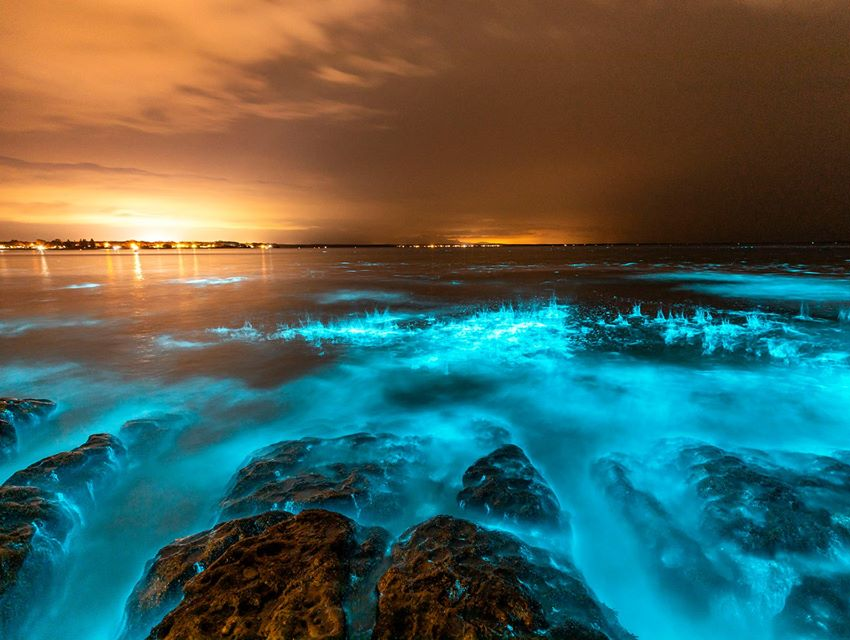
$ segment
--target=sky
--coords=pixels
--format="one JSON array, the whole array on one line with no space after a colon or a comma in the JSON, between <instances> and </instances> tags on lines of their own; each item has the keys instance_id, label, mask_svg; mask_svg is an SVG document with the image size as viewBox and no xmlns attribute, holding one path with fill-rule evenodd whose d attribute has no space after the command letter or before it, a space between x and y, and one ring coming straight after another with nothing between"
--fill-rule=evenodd
<instances>
[{"instance_id":1,"label":"sky","mask_svg":"<svg viewBox=\"0 0 850 640\"><path fill-rule=\"evenodd\" d=\"M186 239L337 243L474 241L515 242L697 242L850 240L850 4L845 0L431 0L0 0L0 238Z\"/></svg>"}]
</instances>

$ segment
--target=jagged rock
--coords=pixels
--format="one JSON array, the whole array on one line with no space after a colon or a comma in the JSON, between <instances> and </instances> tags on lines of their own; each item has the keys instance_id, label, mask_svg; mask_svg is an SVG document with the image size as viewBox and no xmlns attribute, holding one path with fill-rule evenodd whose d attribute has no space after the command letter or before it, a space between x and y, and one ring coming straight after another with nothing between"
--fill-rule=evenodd
<instances>
[{"instance_id":1,"label":"jagged rock","mask_svg":"<svg viewBox=\"0 0 850 640\"><path fill-rule=\"evenodd\" d=\"M0 598L19 581L19 574L24 564L34 552L53 550L43 546L49 544L52 539L60 546L74 526L74 520L66 504L61 501L52 493L36 487L8 486L0 486Z\"/></svg>"},{"instance_id":2,"label":"jagged rock","mask_svg":"<svg viewBox=\"0 0 850 640\"><path fill-rule=\"evenodd\" d=\"M804 576L792 590L786 600L785 606L775 620L777 637L787 637L802 640L832 640L840 638L850 638L850 573L828 576Z\"/></svg>"},{"instance_id":3,"label":"jagged rock","mask_svg":"<svg viewBox=\"0 0 850 640\"><path fill-rule=\"evenodd\" d=\"M539 523L557 525L561 516L559 503L553 491L518 446L510 444L501 447L476 461L463 475L463 488L457 495L458 504L464 509L494 518L526 523Z\"/></svg>"},{"instance_id":4,"label":"jagged rock","mask_svg":"<svg viewBox=\"0 0 850 640\"><path fill-rule=\"evenodd\" d=\"M98 434L91 437L80 447L48 457L12 475L0 488L0 638L15 638L25 629L27 617L37 611L30 601L36 589L45 603L50 601L51 578L56 560L62 556L68 536L78 521L80 509L91 500L93 488L111 475L118 457L123 454L123 446L113 435Z\"/></svg>"},{"instance_id":5,"label":"jagged rock","mask_svg":"<svg viewBox=\"0 0 850 640\"><path fill-rule=\"evenodd\" d=\"M806 502L806 493L811 493L805 479L813 477L774 465L760 452L736 454L711 446L703 445L684 448L680 457L689 470L690 478L703 502L703 513L707 524L722 537L734 541L747 553L771 558L780 552L810 553L826 551L835 537L847 539L850 533L845 526L835 521L827 508ZM846 485L838 491L850 497L850 485ZM814 482L822 487L823 478Z\"/></svg>"},{"instance_id":6,"label":"jagged rock","mask_svg":"<svg viewBox=\"0 0 850 640\"><path fill-rule=\"evenodd\" d=\"M623 639L632 637L619 626L613 613L596 599L580 574L567 559L553 556L544 550L528 546L512 535L482 528L468 521L445 516L437 516L407 531L392 550L390 567L379 582L378 610L373 640L411 640L425 638L463 638L467 639L536 638L587 640Z\"/></svg>"},{"instance_id":7,"label":"jagged rock","mask_svg":"<svg viewBox=\"0 0 850 640\"><path fill-rule=\"evenodd\" d=\"M389 535L380 528L362 529L345 516L323 510L308 510L233 544L205 570L189 580L184 587L185 599L151 631L150 640L176 640L224 637L234 640L290 640L296 638L339 639L368 637L369 613L375 606L362 606L374 592L374 585Z\"/></svg>"},{"instance_id":8,"label":"jagged rock","mask_svg":"<svg viewBox=\"0 0 850 640\"><path fill-rule=\"evenodd\" d=\"M208 567L236 542L260 534L271 526L292 517L288 512L277 511L222 523L210 530L176 540L162 549L149 564L142 579L136 585L127 602L125 614L125 624L121 639L145 638L154 626L182 600L185 583Z\"/></svg>"},{"instance_id":9,"label":"jagged rock","mask_svg":"<svg viewBox=\"0 0 850 640\"><path fill-rule=\"evenodd\" d=\"M0 398L0 416L14 422L19 421L31 421L43 419L49 415L56 408L56 404L50 400L40 399L30 399Z\"/></svg>"},{"instance_id":10,"label":"jagged rock","mask_svg":"<svg viewBox=\"0 0 850 640\"><path fill-rule=\"evenodd\" d=\"M89 500L94 486L99 484L113 473L120 460L125 454L124 447L118 438L109 434L94 434L82 445L74 449L56 454L39 461L22 470L15 473L5 482L3 486L32 486L70 496L79 501Z\"/></svg>"},{"instance_id":11,"label":"jagged rock","mask_svg":"<svg viewBox=\"0 0 850 640\"><path fill-rule=\"evenodd\" d=\"M395 514L404 506L404 494L409 465L419 454L418 440L383 434L360 433L333 439L307 438L279 443L258 452L248 465L239 471L221 505L223 519L227 519L277 509L296 512L306 508L328 508L356 518L368 519Z\"/></svg>"},{"instance_id":12,"label":"jagged rock","mask_svg":"<svg viewBox=\"0 0 850 640\"><path fill-rule=\"evenodd\" d=\"M55 585L53 579L56 561L62 556L69 535L77 522L76 514L69 504L56 494L37 487L5 486L0 486L0 638L14 640L26 638L27 623L38 610L33 604L33 597L36 593L42 601L49 602Z\"/></svg>"},{"instance_id":13,"label":"jagged rock","mask_svg":"<svg viewBox=\"0 0 850 640\"><path fill-rule=\"evenodd\" d=\"M16 426L20 424L29 424L45 418L54 410L56 405L52 401L40 399L28 399L0 398L0 460L7 458L13 454L17 446L18 439Z\"/></svg>"},{"instance_id":14,"label":"jagged rock","mask_svg":"<svg viewBox=\"0 0 850 640\"><path fill-rule=\"evenodd\" d=\"M732 585L705 554L700 544L676 525L670 515L657 498L646 492L635 488L624 465L610 456L598 461L593 468L594 476L603 488L608 498L619 510L636 535L642 547L647 552L654 573L668 592L691 607L704 612L707 608L711 597L728 589Z\"/></svg>"}]
</instances>

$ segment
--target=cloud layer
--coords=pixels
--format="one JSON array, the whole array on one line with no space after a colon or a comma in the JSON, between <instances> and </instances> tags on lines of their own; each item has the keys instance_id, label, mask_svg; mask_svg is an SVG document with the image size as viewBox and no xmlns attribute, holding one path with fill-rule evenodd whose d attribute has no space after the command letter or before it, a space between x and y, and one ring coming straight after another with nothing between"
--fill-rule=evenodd
<instances>
[{"instance_id":1,"label":"cloud layer","mask_svg":"<svg viewBox=\"0 0 850 640\"><path fill-rule=\"evenodd\" d=\"M623 241L821 240L850 238L850 38L850 6L840 1L751 0L635 1L617 0L536 0L516 6L494 1L428 3L387 0L132 2L121 0L67 2L8 2L0 30L0 143L8 159L0 163L0 222L84 229L87 225L122 226L112 211L134 211L145 228L179 216L188 229L243 229L283 241L404 241L408 240Z\"/></svg>"}]
</instances>

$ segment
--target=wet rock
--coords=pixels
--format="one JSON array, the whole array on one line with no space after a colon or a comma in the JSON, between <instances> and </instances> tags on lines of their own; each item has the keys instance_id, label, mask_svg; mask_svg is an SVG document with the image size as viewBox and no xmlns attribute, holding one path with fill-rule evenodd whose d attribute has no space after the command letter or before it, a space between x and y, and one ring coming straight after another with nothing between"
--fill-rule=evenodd
<instances>
[{"instance_id":1,"label":"wet rock","mask_svg":"<svg viewBox=\"0 0 850 640\"><path fill-rule=\"evenodd\" d=\"M22 637L29 616L34 610L32 599L34 593L49 599L51 591L50 577L57 557L62 554L63 546L76 523L75 515L68 504L52 493L36 487L0 486L0 637L10 639Z\"/></svg>"},{"instance_id":2,"label":"wet rock","mask_svg":"<svg viewBox=\"0 0 850 640\"><path fill-rule=\"evenodd\" d=\"M687 466L691 481L703 503L703 513L707 524L723 538L733 541L743 550L754 555L772 557L781 552L806 554L816 552L825 552L836 537L847 540L850 532L840 520L834 520L828 508L806 501L805 496L810 492L804 480L810 474L802 474L773 464L761 453L730 453L714 446L703 445L685 448L679 457ZM850 484L839 491L850 496Z\"/></svg>"},{"instance_id":3,"label":"wet rock","mask_svg":"<svg viewBox=\"0 0 850 640\"><path fill-rule=\"evenodd\" d=\"M383 434L360 433L333 439L307 438L279 443L258 452L248 465L239 471L221 505L222 520L277 509L296 512L308 508L326 508L360 519L385 518L398 513L405 505L405 491L410 488L407 482L409 467L419 454L419 440Z\"/></svg>"},{"instance_id":4,"label":"wet rock","mask_svg":"<svg viewBox=\"0 0 850 640\"><path fill-rule=\"evenodd\" d=\"M777 637L785 637L803 640L833 640L839 638L850 638L850 573L827 576L804 576L792 590L786 600L784 608L777 617L775 622Z\"/></svg>"},{"instance_id":5,"label":"wet rock","mask_svg":"<svg viewBox=\"0 0 850 640\"><path fill-rule=\"evenodd\" d=\"M463 488L457 495L458 504L464 509L494 518L526 523L538 523L557 525L560 519L560 506L554 493L537 470L518 446L509 444L501 447L476 461L463 475Z\"/></svg>"},{"instance_id":6,"label":"wet rock","mask_svg":"<svg viewBox=\"0 0 850 640\"><path fill-rule=\"evenodd\" d=\"M72 450L56 454L37 462L14 474L5 482L3 486L31 486L40 488L70 497L79 502L85 502L92 499L92 490L113 474L126 451L118 438L109 434L94 434L82 445Z\"/></svg>"},{"instance_id":7,"label":"wet rock","mask_svg":"<svg viewBox=\"0 0 850 640\"><path fill-rule=\"evenodd\" d=\"M75 449L48 457L12 475L0 488L0 637L7 638L25 637L27 616L37 615L38 610L33 604L33 593L38 592L38 602L50 603L56 564L62 558L69 535L79 522L82 508L91 502L94 487L110 477L116 466L116 460L123 452L123 447L117 439L107 434L98 434L90 437L86 443Z\"/></svg>"},{"instance_id":8,"label":"wet rock","mask_svg":"<svg viewBox=\"0 0 850 640\"><path fill-rule=\"evenodd\" d=\"M269 527L292 517L289 513L278 511L222 523L210 530L176 540L159 551L128 599L125 614L125 626L121 638L127 640L146 637L157 623L183 599L183 587L186 582L207 568L235 543L263 532Z\"/></svg>"},{"instance_id":9,"label":"wet rock","mask_svg":"<svg viewBox=\"0 0 850 640\"><path fill-rule=\"evenodd\" d=\"M56 405L52 401L40 399L28 399L0 398L0 460L8 458L15 452L18 440L17 433L17 426L24 424L32 424L45 418L54 410Z\"/></svg>"},{"instance_id":10,"label":"wet rock","mask_svg":"<svg viewBox=\"0 0 850 640\"><path fill-rule=\"evenodd\" d=\"M10 457L15 451L17 447L17 433L11 422L3 418L0 418L0 461Z\"/></svg>"},{"instance_id":11,"label":"wet rock","mask_svg":"<svg viewBox=\"0 0 850 640\"><path fill-rule=\"evenodd\" d=\"M48 551L52 541L61 546L74 525L74 520L66 505L49 492L36 487L8 486L0 486L0 597L18 582L19 575L25 562L36 551Z\"/></svg>"},{"instance_id":12,"label":"wet rock","mask_svg":"<svg viewBox=\"0 0 850 640\"><path fill-rule=\"evenodd\" d=\"M159 454L171 447L187 422L186 417L174 414L167 414L132 420L123 424L120 430L120 437L127 449L137 455L148 456L152 454Z\"/></svg>"},{"instance_id":13,"label":"wet rock","mask_svg":"<svg viewBox=\"0 0 850 640\"><path fill-rule=\"evenodd\" d=\"M331 639L366 638L371 624L369 613L375 606L362 606L362 602L369 602L389 534L378 528L362 529L342 515L322 510L309 510L269 527L257 535L241 539L233 544L208 567L185 584L183 601L151 631L150 640L169 640L225 637L234 640L313 638Z\"/></svg>"},{"instance_id":14,"label":"wet rock","mask_svg":"<svg viewBox=\"0 0 850 640\"><path fill-rule=\"evenodd\" d=\"M373 640L400 640L428 638L463 638L468 639L535 638L593 640L632 638L618 624L614 614L596 599L579 573L567 559L553 556L544 550L528 546L512 535L482 528L468 521L439 515L407 531L392 550L390 567L380 580L377 618Z\"/></svg>"},{"instance_id":15,"label":"wet rock","mask_svg":"<svg viewBox=\"0 0 850 640\"><path fill-rule=\"evenodd\" d=\"M668 593L698 612L705 612L712 598L729 589L732 584L706 555L700 544L676 525L672 517L655 496L635 488L623 463L611 457L605 457L594 465L593 474L598 483L602 486L608 499L614 504L637 537L641 546L646 552L654 575L659 577L661 585L667 589Z\"/></svg>"},{"instance_id":16,"label":"wet rock","mask_svg":"<svg viewBox=\"0 0 850 640\"><path fill-rule=\"evenodd\" d=\"M50 400L40 399L30 399L0 398L0 416L13 422L34 422L45 418L56 408L56 404Z\"/></svg>"}]
</instances>

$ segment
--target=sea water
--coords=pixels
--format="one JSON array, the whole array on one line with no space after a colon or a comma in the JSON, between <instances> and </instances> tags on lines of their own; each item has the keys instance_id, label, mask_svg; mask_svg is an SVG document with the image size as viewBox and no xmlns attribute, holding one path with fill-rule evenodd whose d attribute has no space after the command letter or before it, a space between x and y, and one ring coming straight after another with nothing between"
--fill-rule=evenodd
<instances>
[{"instance_id":1,"label":"sea water","mask_svg":"<svg viewBox=\"0 0 850 640\"><path fill-rule=\"evenodd\" d=\"M127 420L165 416L180 432L171 449L157 456L131 456L112 487L95 496L96 507L86 512L57 565L60 587L47 601L32 593L37 622L27 633L32 640L114 638L120 629L124 602L155 551L174 539L212 526L228 481L254 450L288 438L379 431L421 436L426 463L422 486L408 487L408 506L391 521L379 522L394 534L436 513L459 513L454 499L465 467L493 448L493 433L524 448L569 513L569 535L513 528L520 537L571 556L601 600L616 610L624 627L646 639L773 638L772 623L797 575L778 560L737 557L752 587L746 594L718 592L698 614L661 586L641 538L605 496L591 470L598 459L612 453L641 463L640 488L678 507L679 525L699 530L699 506L675 490L663 473L653 473L670 442L701 442L732 450L825 454L850 449L850 251L844 247L351 248L208 251L0 253L0 396L45 397L59 404L50 421L21 431L18 453L0 465L0 481L38 459L80 445L91 432L116 433ZM844 568L846 557L824 559L825 571Z\"/></svg>"}]
</instances>

